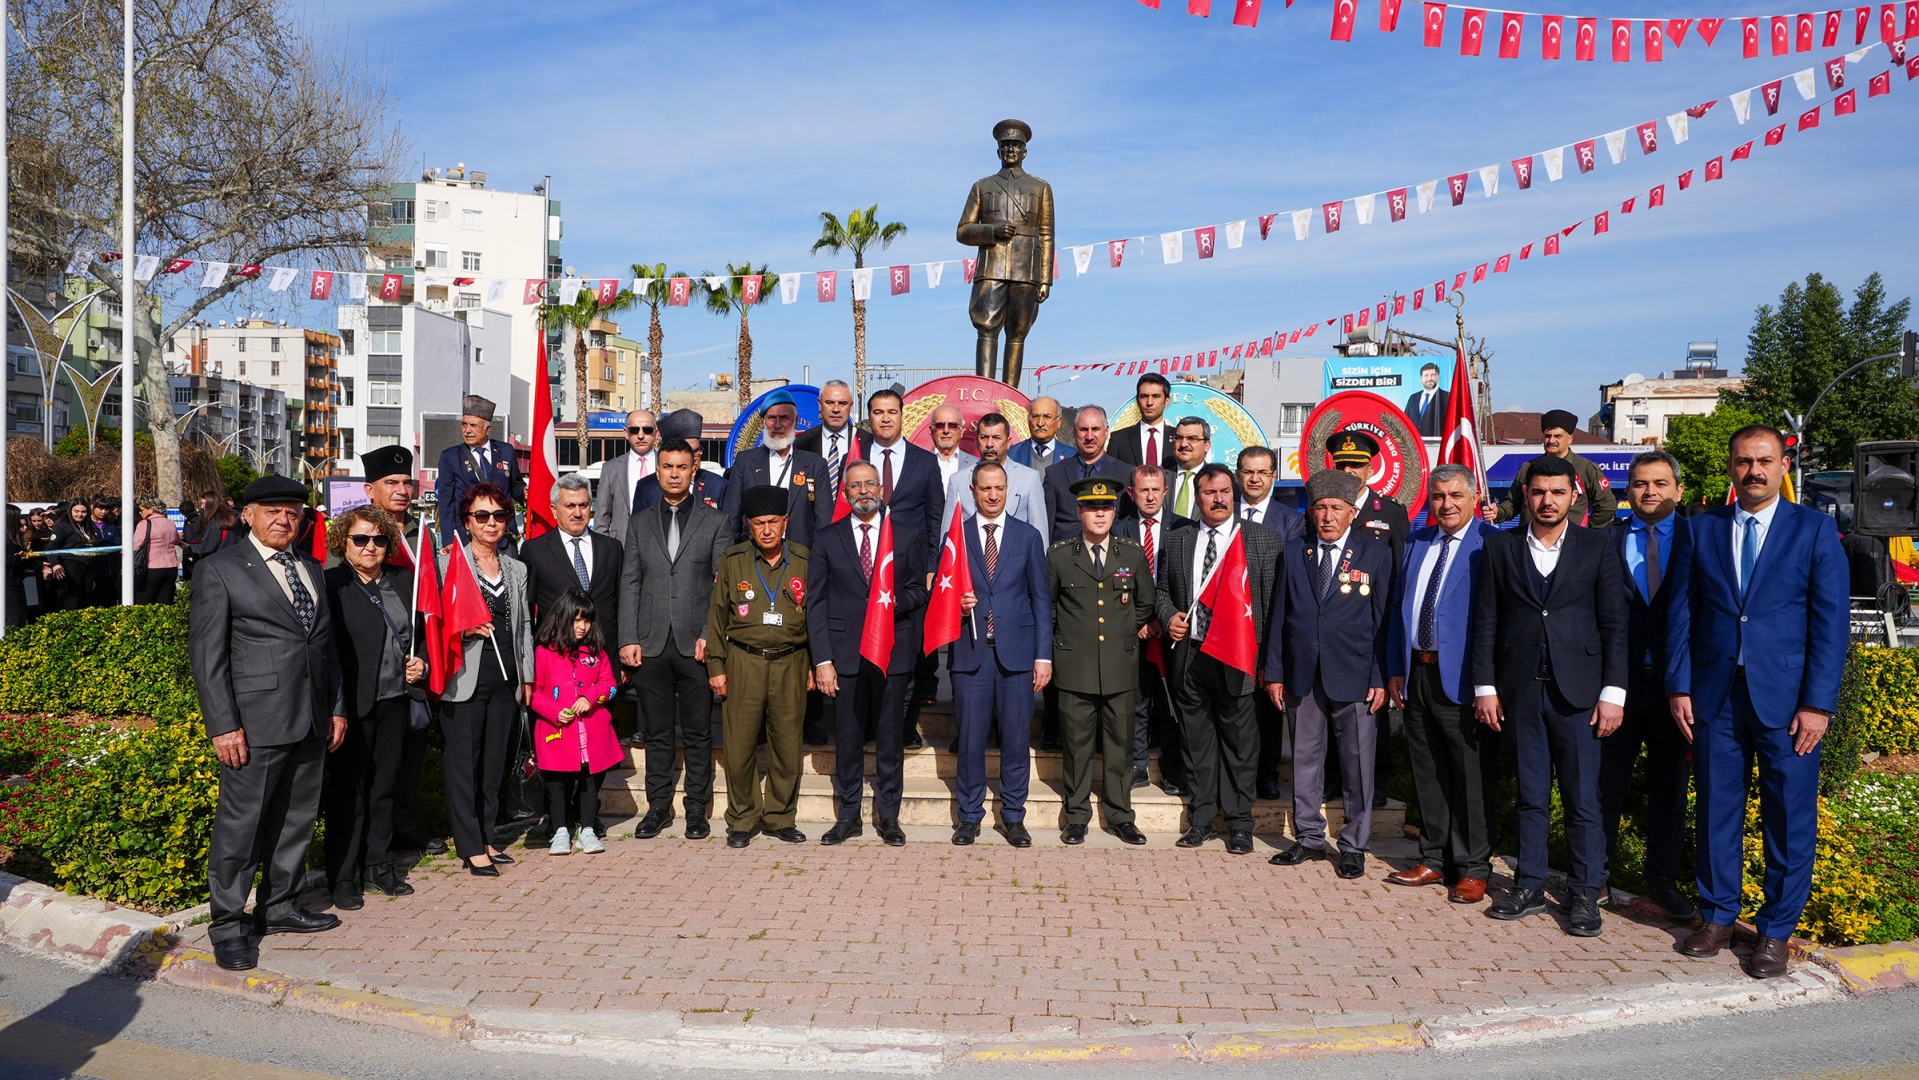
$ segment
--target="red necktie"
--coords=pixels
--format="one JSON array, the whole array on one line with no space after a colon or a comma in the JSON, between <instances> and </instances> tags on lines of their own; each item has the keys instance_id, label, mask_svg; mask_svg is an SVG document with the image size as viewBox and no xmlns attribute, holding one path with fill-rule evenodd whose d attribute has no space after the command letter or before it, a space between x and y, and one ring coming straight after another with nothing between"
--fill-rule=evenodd
<instances>
[{"instance_id":1,"label":"red necktie","mask_svg":"<svg viewBox=\"0 0 1919 1080\"><path fill-rule=\"evenodd\" d=\"M1154 535L1155 518L1148 518L1143 520L1142 536L1144 553L1148 562L1149 572L1156 577L1156 547Z\"/></svg>"},{"instance_id":2,"label":"red necktie","mask_svg":"<svg viewBox=\"0 0 1919 1080\"><path fill-rule=\"evenodd\" d=\"M1155 465L1160 464L1156 438L1157 434L1157 425L1147 429L1147 440L1144 460L1144 464Z\"/></svg>"},{"instance_id":3,"label":"red necktie","mask_svg":"<svg viewBox=\"0 0 1919 1080\"><path fill-rule=\"evenodd\" d=\"M987 535L985 550L985 568L988 581L995 579L998 554L998 548L996 533L999 526L995 524L984 525ZM986 636L990 639L996 638L994 614L989 610Z\"/></svg>"},{"instance_id":4,"label":"red necktie","mask_svg":"<svg viewBox=\"0 0 1919 1080\"><path fill-rule=\"evenodd\" d=\"M873 568L873 554L871 544L871 524L861 524L860 528L862 532L860 548L862 571L864 577L870 581Z\"/></svg>"},{"instance_id":5,"label":"red necktie","mask_svg":"<svg viewBox=\"0 0 1919 1080\"><path fill-rule=\"evenodd\" d=\"M894 487L894 474L891 456L894 451L890 448L881 450L884 458L882 474L883 496L887 504L891 505Z\"/></svg>"}]
</instances>

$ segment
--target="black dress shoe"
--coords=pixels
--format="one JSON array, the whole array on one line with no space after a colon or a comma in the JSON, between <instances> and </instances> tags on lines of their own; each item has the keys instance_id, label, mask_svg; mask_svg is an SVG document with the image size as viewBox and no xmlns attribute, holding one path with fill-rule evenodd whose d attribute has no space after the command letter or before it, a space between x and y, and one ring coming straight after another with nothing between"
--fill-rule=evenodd
<instances>
[{"instance_id":1,"label":"black dress shoe","mask_svg":"<svg viewBox=\"0 0 1919 1080\"><path fill-rule=\"evenodd\" d=\"M329 913L318 913L302 908L298 908L279 919L263 922L256 928L261 937L283 933L316 933L331 930L341 925L341 919Z\"/></svg>"},{"instance_id":2,"label":"black dress shoe","mask_svg":"<svg viewBox=\"0 0 1919 1080\"><path fill-rule=\"evenodd\" d=\"M749 831L742 831L728 830L726 838L728 848L741 849L746 848L750 845L753 833Z\"/></svg>"},{"instance_id":3,"label":"black dress shoe","mask_svg":"<svg viewBox=\"0 0 1919 1080\"><path fill-rule=\"evenodd\" d=\"M1137 827L1135 823L1128 822L1113 826L1113 833L1126 844L1137 846L1147 844L1147 838Z\"/></svg>"},{"instance_id":4,"label":"black dress shoe","mask_svg":"<svg viewBox=\"0 0 1919 1080\"><path fill-rule=\"evenodd\" d=\"M689 815L687 819L683 835L686 840L702 840L708 838L711 834L711 827L707 818Z\"/></svg>"},{"instance_id":5,"label":"black dress shoe","mask_svg":"<svg viewBox=\"0 0 1919 1080\"><path fill-rule=\"evenodd\" d=\"M1135 790L1150 786L1150 781L1147 770L1136 766L1132 773L1130 787Z\"/></svg>"},{"instance_id":6,"label":"black dress shoe","mask_svg":"<svg viewBox=\"0 0 1919 1080\"><path fill-rule=\"evenodd\" d=\"M257 966L258 952L257 946L248 938L243 937L213 942L216 964L222 969L234 971L251 970Z\"/></svg>"},{"instance_id":7,"label":"black dress shoe","mask_svg":"<svg viewBox=\"0 0 1919 1080\"><path fill-rule=\"evenodd\" d=\"M1002 831L1010 846L1017 848L1030 848L1032 844L1031 835L1022 822L1011 822L1003 825Z\"/></svg>"},{"instance_id":8,"label":"black dress shoe","mask_svg":"<svg viewBox=\"0 0 1919 1080\"><path fill-rule=\"evenodd\" d=\"M635 828L634 837L638 839L653 839L660 835L664 828L673 821L673 815L670 810L649 810Z\"/></svg>"},{"instance_id":9,"label":"black dress shoe","mask_svg":"<svg viewBox=\"0 0 1919 1080\"><path fill-rule=\"evenodd\" d=\"M918 749L924 747L924 741L917 727L906 729L902 739L902 748L907 749Z\"/></svg>"},{"instance_id":10,"label":"black dress shoe","mask_svg":"<svg viewBox=\"0 0 1919 1080\"><path fill-rule=\"evenodd\" d=\"M1088 830L1088 826L1084 824L1070 824L1065 827L1062 836L1063 842L1068 845L1079 845L1085 842Z\"/></svg>"},{"instance_id":11,"label":"black dress shoe","mask_svg":"<svg viewBox=\"0 0 1919 1080\"><path fill-rule=\"evenodd\" d=\"M784 842L797 844L806 842L807 838L806 834L791 825L780 829L770 830L767 834Z\"/></svg>"},{"instance_id":12,"label":"black dress shoe","mask_svg":"<svg viewBox=\"0 0 1919 1080\"><path fill-rule=\"evenodd\" d=\"M1666 915L1676 921L1688 922L1697 917L1698 912L1692 901L1678 887L1671 879L1656 878L1651 881L1647 896Z\"/></svg>"},{"instance_id":13,"label":"black dress shoe","mask_svg":"<svg viewBox=\"0 0 1919 1080\"><path fill-rule=\"evenodd\" d=\"M1379 809L1384 808L1387 804L1387 797L1381 789L1376 789L1375 793L1372 800L1372 809Z\"/></svg>"},{"instance_id":14,"label":"black dress shoe","mask_svg":"<svg viewBox=\"0 0 1919 1080\"><path fill-rule=\"evenodd\" d=\"M1184 784L1176 780L1168 778L1163 778L1161 784L1162 791L1169 796L1179 797L1186 794L1186 788Z\"/></svg>"},{"instance_id":15,"label":"black dress shoe","mask_svg":"<svg viewBox=\"0 0 1919 1080\"><path fill-rule=\"evenodd\" d=\"M838 845L851 838L863 835L863 825L857 820L851 821L839 821L822 836L821 843L826 846L833 846Z\"/></svg>"},{"instance_id":16,"label":"black dress shoe","mask_svg":"<svg viewBox=\"0 0 1919 1080\"><path fill-rule=\"evenodd\" d=\"M508 865L513 864L516 860L511 856L503 852L489 852L488 855L490 860L497 865Z\"/></svg>"},{"instance_id":17,"label":"black dress shoe","mask_svg":"<svg viewBox=\"0 0 1919 1080\"><path fill-rule=\"evenodd\" d=\"M330 897L332 905L335 909L352 911L364 908L364 896L361 888L351 883L343 883L330 888Z\"/></svg>"},{"instance_id":18,"label":"black dress shoe","mask_svg":"<svg viewBox=\"0 0 1919 1080\"><path fill-rule=\"evenodd\" d=\"M1195 826L1189 830L1175 841L1177 847L1190 849L1200 847L1209 840L1216 838L1218 834L1212 830Z\"/></svg>"},{"instance_id":19,"label":"black dress shoe","mask_svg":"<svg viewBox=\"0 0 1919 1080\"><path fill-rule=\"evenodd\" d=\"M1321 849L1309 848L1296 840L1291 846L1277 853L1269 859L1269 863L1276 865L1294 866L1311 859L1326 858L1328 853Z\"/></svg>"},{"instance_id":20,"label":"black dress shoe","mask_svg":"<svg viewBox=\"0 0 1919 1080\"><path fill-rule=\"evenodd\" d=\"M897 820L892 818L875 820L877 834L887 846L900 847L905 845L906 837Z\"/></svg>"},{"instance_id":21,"label":"black dress shoe","mask_svg":"<svg viewBox=\"0 0 1919 1080\"><path fill-rule=\"evenodd\" d=\"M806 726L803 730L803 742L810 746L822 746L828 744L828 738L822 727L815 726Z\"/></svg>"},{"instance_id":22,"label":"black dress shoe","mask_svg":"<svg viewBox=\"0 0 1919 1080\"><path fill-rule=\"evenodd\" d=\"M1261 779L1257 785L1257 798L1264 800L1278 800L1281 796L1281 789L1276 779Z\"/></svg>"},{"instance_id":23,"label":"black dress shoe","mask_svg":"<svg viewBox=\"0 0 1919 1080\"><path fill-rule=\"evenodd\" d=\"M1253 838L1250 830L1235 830L1229 831L1226 847L1228 853L1237 855L1250 854L1253 850Z\"/></svg>"},{"instance_id":24,"label":"black dress shoe","mask_svg":"<svg viewBox=\"0 0 1919 1080\"><path fill-rule=\"evenodd\" d=\"M1504 921L1512 921L1547 911L1547 902L1542 889L1524 889L1515 887L1509 890L1498 900L1488 907L1487 916Z\"/></svg>"},{"instance_id":25,"label":"black dress shoe","mask_svg":"<svg viewBox=\"0 0 1919 1080\"><path fill-rule=\"evenodd\" d=\"M1582 896L1573 899L1569 907L1569 917L1568 932L1574 936L1585 937L1598 937L1603 930L1603 919L1596 899Z\"/></svg>"},{"instance_id":26,"label":"black dress shoe","mask_svg":"<svg viewBox=\"0 0 1919 1080\"><path fill-rule=\"evenodd\" d=\"M1346 850L1339 853L1336 869L1336 875L1343 879L1358 879L1365 875L1365 855L1363 851L1355 850Z\"/></svg>"},{"instance_id":27,"label":"black dress shoe","mask_svg":"<svg viewBox=\"0 0 1919 1080\"><path fill-rule=\"evenodd\" d=\"M1042 735L1039 746L1042 751L1056 753L1062 751L1062 743L1057 735Z\"/></svg>"},{"instance_id":28,"label":"black dress shoe","mask_svg":"<svg viewBox=\"0 0 1919 1080\"><path fill-rule=\"evenodd\" d=\"M474 863L471 858L463 858L462 862L465 869L474 876L489 877L496 877L500 876L499 866L490 863L483 865Z\"/></svg>"},{"instance_id":29,"label":"black dress shoe","mask_svg":"<svg viewBox=\"0 0 1919 1080\"><path fill-rule=\"evenodd\" d=\"M449 848L445 840L439 837L428 837L416 848L422 855L436 856L448 854Z\"/></svg>"},{"instance_id":30,"label":"black dress shoe","mask_svg":"<svg viewBox=\"0 0 1919 1080\"><path fill-rule=\"evenodd\" d=\"M980 824L976 822L960 822L954 829L951 842L956 846L970 846L975 842L980 832Z\"/></svg>"},{"instance_id":31,"label":"black dress shoe","mask_svg":"<svg viewBox=\"0 0 1919 1080\"><path fill-rule=\"evenodd\" d=\"M426 837L419 834L408 834L401 836L395 836L391 844L391 851L415 851L425 855L437 855L446 854L448 849L443 839L435 837Z\"/></svg>"},{"instance_id":32,"label":"black dress shoe","mask_svg":"<svg viewBox=\"0 0 1919 1080\"><path fill-rule=\"evenodd\" d=\"M403 896L412 894L414 889L395 866L389 862L372 867L367 871L366 884L388 896Z\"/></svg>"},{"instance_id":33,"label":"black dress shoe","mask_svg":"<svg viewBox=\"0 0 1919 1080\"><path fill-rule=\"evenodd\" d=\"M1752 977L1758 979L1769 979L1786 975L1789 970L1790 948L1787 940L1771 937L1761 936L1746 963L1746 971Z\"/></svg>"}]
</instances>

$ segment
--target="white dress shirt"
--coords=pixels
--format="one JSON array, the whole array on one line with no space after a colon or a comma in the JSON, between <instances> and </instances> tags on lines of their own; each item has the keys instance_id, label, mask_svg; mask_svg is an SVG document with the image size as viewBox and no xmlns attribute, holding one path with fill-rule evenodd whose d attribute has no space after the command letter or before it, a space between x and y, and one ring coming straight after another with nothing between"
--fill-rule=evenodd
<instances>
[{"instance_id":1,"label":"white dress shirt","mask_svg":"<svg viewBox=\"0 0 1919 1080\"><path fill-rule=\"evenodd\" d=\"M1555 570L1564 546L1564 540L1570 528L1569 524L1561 527L1560 533L1550 546L1539 540L1530 526L1525 526L1527 546L1534 565L1542 576L1550 576ZM1601 688L1598 701L1623 707L1626 700L1626 690L1622 687L1609 685ZM1498 691L1496 685L1474 685L1475 697L1497 696Z\"/></svg>"},{"instance_id":2,"label":"white dress shirt","mask_svg":"<svg viewBox=\"0 0 1919 1080\"><path fill-rule=\"evenodd\" d=\"M950 483L960 467L962 456L962 452L956 447L950 454L936 450L935 454L941 477L941 487L944 491Z\"/></svg>"},{"instance_id":3,"label":"white dress shirt","mask_svg":"<svg viewBox=\"0 0 1919 1080\"><path fill-rule=\"evenodd\" d=\"M1257 502L1246 502L1240 507L1239 518L1243 521L1249 521L1260 524L1265 524L1264 520L1271 503L1271 493L1267 497Z\"/></svg>"},{"instance_id":4,"label":"white dress shirt","mask_svg":"<svg viewBox=\"0 0 1919 1080\"><path fill-rule=\"evenodd\" d=\"M872 444L870 462L880 474L882 481L886 475L886 464L890 460L892 468L892 475L895 486L899 483L902 477L902 469L905 458L904 449L906 443L905 439L897 439L890 446L883 444L876 438Z\"/></svg>"},{"instance_id":5,"label":"white dress shirt","mask_svg":"<svg viewBox=\"0 0 1919 1080\"><path fill-rule=\"evenodd\" d=\"M821 455L830 464L837 462L846 454L850 447L853 429L850 424L838 431L822 428Z\"/></svg>"},{"instance_id":6,"label":"white dress shirt","mask_svg":"<svg viewBox=\"0 0 1919 1080\"><path fill-rule=\"evenodd\" d=\"M1344 549L1350 541L1352 525L1333 542L1333 549L1329 555L1323 549L1324 541L1319 538L1316 531L1309 535L1315 560L1311 565L1316 589L1318 581L1317 575L1321 572L1321 559L1330 557L1336 564L1341 557Z\"/></svg>"},{"instance_id":7,"label":"white dress shirt","mask_svg":"<svg viewBox=\"0 0 1919 1080\"><path fill-rule=\"evenodd\" d=\"M790 445L784 452L769 447L768 464L768 484L777 487L788 487L793 459L793 449Z\"/></svg>"},{"instance_id":8,"label":"white dress shirt","mask_svg":"<svg viewBox=\"0 0 1919 1080\"><path fill-rule=\"evenodd\" d=\"M626 466L627 476L630 481L635 482L652 474L655 468L655 453L639 454L629 449L626 455Z\"/></svg>"},{"instance_id":9,"label":"white dress shirt","mask_svg":"<svg viewBox=\"0 0 1919 1080\"><path fill-rule=\"evenodd\" d=\"M1432 390L1423 390L1418 404L1417 411L1423 415L1429 408L1436 392L1436 388Z\"/></svg>"},{"instance_id":10,"label":"white dress shirt","mask_svg":"<svg viewBox=\"0 0 1919 1080\"><path fill-rule=\"evenodd\" d=\"M1212 570L1216 573L1225 560L1226 552L1238 527L1237 520L1230 518L1218 526L1208 527L1202 522L1195 532L1195 541L1191 567L1191 579L1193 583L1193 607L1197 608L1199 595L1203 592L1209 579L1203 576L1206 547L1210 537L1216 540L1215 562Z\"/></svg>"},{"instance_id":11,"label":"white dress shirt","mask_svg":"<svg viewBox=\"0 0 1919 1080\"><path fill-rule=\"evenodd\" d=\"M562 539L565 559L570 568L573 563L575 549L577 550L586 568L589 581L591 580L594 570L594 555L590 532L583 533L577 537L567 534L563 529L559 531Z\"/></svg>"},{"instance_id":12,"label":"white dress shirt","mask_svg":"<svg viewBox=\"0 0 1919 1080\"><path fill-rule=\"evenodd\" d=\"M1139 522L1141 548L1146 548L1150 537L1150 549L1153 554L1153 565L1148 568L1156 574L1158 560L1164 555L1164 540L1166 533L1166 520L1170 515L1170 510L1164 507L1150 515L1142 512ZM1147 524L1150 517L1151 525Z\"/></svg>"}]
</instances>

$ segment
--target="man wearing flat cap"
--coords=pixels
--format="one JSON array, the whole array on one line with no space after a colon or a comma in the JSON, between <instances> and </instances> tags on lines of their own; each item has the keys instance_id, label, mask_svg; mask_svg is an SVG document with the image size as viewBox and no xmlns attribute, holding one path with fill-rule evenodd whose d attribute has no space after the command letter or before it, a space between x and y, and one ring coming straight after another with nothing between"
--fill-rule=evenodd
<instances>
[{"instance_id":1,"label":"man wearing flat cap","mask_svg":"<svg viewBox=\"0 0 1919 1080\"><path fill-rule=\"evenodd\" d=\"M760 445L738 453L727 475L723 508L729 517L734 541L747 539L746 515L743 510L742 493L756 486L769 485L787 491L786 535L789 542L809 548L820 523L816 515L823 509L830 518L835 498L827 482L827 462L819 454L796 448L797 403L790 393L781 388L769 395L762 414L764 430Z\"/></svg>"},{"instance_id":2,"label":"man wearing flat cap","mask_svg":"<svg viewBox=\"0 0 1919 1080\"><path fill-rule=\"evenodd\" d=\"M1039 307L1048 297L1055 267L1054 204L1050 184L1022 170L1032 132L1025 122L1008 119L996 125L993 133L1003 169L973 184L956 231L959 244L978 248L969 313L979 335L976 350L977 376L1002 379L997 364L998 340L1003 328L1006 338L1004 383L1018 385L1025 339L1035 320Z\"/></svg>"},{"instance_id":3,"label":"man wearing flat cap","mask_svg":"<svg viewBox=\"0 0 1919 1080\"><path fill-rule=\"evenodd\" d=\"M1570 514L1571 523L1588 528L1604 528L1615 522L1617 499L1603 470L1595 463L1572 451L1574 433L1578 430L1575 414L1565 410L1550 410L1541 415L1541 426L1544 455L1566 460L1574 469L1574 500ZM1526 491L1532 460L1519 466L1503 503L1495 504L1488 501L1485 505L1488 516L1497 523L1528 515Z\"/></svg>"},{"instance_id":4,"label":"man wearing flat cap","mask_svg":"<svg viewBox=\"0 0 1919 1080\"><path fill-rule=\"evenodd\" d=\"M241 515L249 530L246 539L201 560L196 566L188 650L202 714L219 762L219 792L208 857L212 940L219 967L248 970L257 964L257 937L277 933L314 933L339 926L338 916L311 912L299 906L305 859L319 807L325 753L342 745L348 729L341 671L320 564L292 547L307 499L306 487L288 477L265 476L247 485ZM256 894L253 914L245 911L249 894Z\"/></svg>"},{"instance_id":5,"label":"man wearing flat cap","mask_svg":"<svg viewBox=\"0 0 1919 1080\"><path fill-rule=\"evenodd\" d=\"M704 416L690 409L680 409L669 413L658 422L661 444L670 441L685 441L694 451L694 468L691 495L702 504L716 510L724 511L727 482L720 474L703 469L701 443L704 426ZM656 473L639 481L635 487L630 512L632 516L637 516L661 500L660 480Z\"/></svg>"},{"instance_id":6,"label":"man wearing flat cap","mask_svg":"<svg viewBox=\"0 0 1919 1080\"><path fill-rule=\"evenodd\" d=\"M457 535L464 543L467 537L456 510L467 489L479 483L490 483L506 491L515 504L524 504L526 499L525 481L515 452L508 443L489 438L497 406L491 400L470 393L462 400L461 443L443 450L439 458L436 485L436 495L440 518L440 539L444 542Z\"/></svg>"},{"instance_id":7,"label":"man wearing flat cap","mask_svg":"<svg viewBox=\"0 0 1919 1080\"><path fill-rule=\"evenodd\" d=\"M727 794L726 825L728 847L745 849L759 830L788 843L803 843L807 837L795 827L801 760L801 731L812 681L805 614L808 549L786 539L791 492L779 486L759 485L744 490L737 503L749 537L726 549L714 584L706 633L706 665L712 690L723 697L723 739ZM762 784L757 746L764 737L769 772Z\"/></svg>"}]
</instances>

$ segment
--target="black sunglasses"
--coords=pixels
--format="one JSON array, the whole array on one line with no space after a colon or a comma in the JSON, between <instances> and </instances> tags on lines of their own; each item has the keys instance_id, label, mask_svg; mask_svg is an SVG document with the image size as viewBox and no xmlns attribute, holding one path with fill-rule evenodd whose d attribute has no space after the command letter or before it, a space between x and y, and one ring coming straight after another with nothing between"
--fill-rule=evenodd
<instances>
[{"instance_id":1,"label":"black sunglasses","mask_svg":"<svg viewBox=\"0 0 1919 1080\"><path fill-rule=\"evenodd\" d=\"M389 547L389 538L382 534L350 534L345 539L358 548L366 548L369 544L382 548Z\"/></svg>"},{"instance_id":2,"label":"black sunglasses","mask_svg":"<svg viewBox=\"0 0 1919 1080\"><path fill-rule=\"evenodd\" d=\"M652 426L628 426L626 429L627 434L631 435L638 434L653 434L656 429Z\"/></svg>"},{"instance_id":3,"label":"black sunglasses","mask_svg":"<svg viewBox=\"0 0 1919 1080\"><path fill-rule=\"evenodd\" d=\"M483 524L493 521L498 521L504 523L510 523L512 516L512 512L508 510L469 510L467 515L470 519Z\"/></svg>"}]
</instances>

